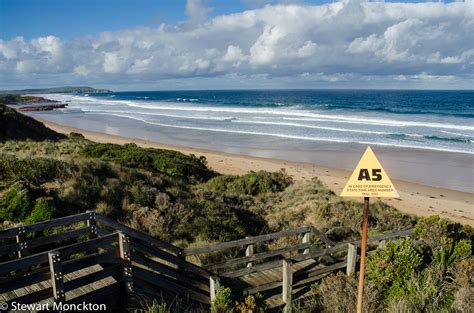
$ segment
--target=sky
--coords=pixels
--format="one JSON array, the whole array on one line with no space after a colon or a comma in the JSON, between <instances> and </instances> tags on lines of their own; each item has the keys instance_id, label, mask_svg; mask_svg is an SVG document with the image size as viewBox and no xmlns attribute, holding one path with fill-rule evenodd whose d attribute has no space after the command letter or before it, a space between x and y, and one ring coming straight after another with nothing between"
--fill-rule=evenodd
<instances>
[{"instance_id":1,"label":"sky","mask_svg":"<svg viewBox=\"0 0 474 313\"><path fill-rule=\"evenodd\" d=\"M474 89L474 0L452 2L387 1L383 2L355 0L328 1L316 0L240 0L160 0L0 0L0 89L37 88L70 85L85 85L116 90L203 89L311 89L326 88L401 89Z\"/></svg>"}]
</instances>

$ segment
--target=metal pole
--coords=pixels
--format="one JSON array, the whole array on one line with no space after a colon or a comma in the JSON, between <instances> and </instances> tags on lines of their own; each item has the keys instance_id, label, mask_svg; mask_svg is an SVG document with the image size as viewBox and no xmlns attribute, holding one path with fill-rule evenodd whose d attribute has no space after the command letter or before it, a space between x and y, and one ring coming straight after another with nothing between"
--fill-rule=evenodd
<instances>
[{"instance_id":1,"label":"metal pole","mask_svg":"<svg viewBox=\"0 0 474 313\"><path fill-rule=\"evenodd\" d=\"M365 265L366 247L368 227L368 219L369 201L369 197L364 197L363 224L362 233L361 248L360 271L358 291L357 306L357 313L362 313L363 303L363 293L364 283Z\"/></svg>"}]
</instances>

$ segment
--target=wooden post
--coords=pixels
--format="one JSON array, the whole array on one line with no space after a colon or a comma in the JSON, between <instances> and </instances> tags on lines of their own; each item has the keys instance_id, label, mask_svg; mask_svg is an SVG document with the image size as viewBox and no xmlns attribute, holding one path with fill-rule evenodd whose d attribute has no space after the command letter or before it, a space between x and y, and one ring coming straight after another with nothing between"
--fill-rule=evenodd
<instances>
[{"instance_id":1,"label":"wooden post","mask_svg":"<svg viewBox=\"0 0 474 313\"><path fill-rule=\"evenodd\" d=\"M383 249L385 249L386 244L386 240L382 240L380 241L378 246Z\"/></svg>"},{"instance_id":2,"label":"wooden post","mask_svg":"<svg viewBox=\"0 0 474 313\"><path fill-rule=\"evenodd\" d=\"M245 256L250 256L254 254L254 244L248 244L246 247ZM247 265L248 268L253 266L253 262L248 262ZM246 238L248 238L247 236Z\"/></svg>"},{"instance_id":3,"label":"wooden post","mask_svg":"<svg viewBox=\"0 0 474 313\"><path fill-rule=\"evenodd\" d=\"M98 234L96 221L95 216L96 213L93 211L87 211L88 214L89 212L89 216L87 220L87 226L91 227L90 228L90 232L91 232L90 236L91 240L92 238L96 238Z\"/></svg>"},{"instance_id":4,"label":"wooden post","mask_svg":"<svg viewBox=\"0 0 474 313\"><path fill-rule=\"evenodd\" d=\"M363 305L363 295L364 283L365 267L366 245L367 241L368 223L369 197L364 197L363 224L362 230L361 251L360 267L359 284L358 288L357 309L357 313L362 313Z\"/></svg>"},{"instance_id":5,"label":"wooden post","mask_svg":"<svg viewBox=\"0 0 474 313\"><path fill-rule=\"evenodd\" d=\"M59 251L52 251L48 253L51 278L51 282L53 291L53 298L56 303L60 303L65 301L64 282L63 276L62 265Z\"/></svg>"},{"instance_id":6,"label":"wooden post","mask_svg":"<svg viewBox=\"0 0 474 313\"><path fill-rule=\"evenodd\" d=\"M305 232L307 233L303 233L302 240L303 245L304 243L308 243L310 242L310 238L311 232ZM311 251L309 250L311 249L307 248L303 250L303 254L307 254Z\"/></svg>"},{"instance_id":7,"label":"wooden post","mask_svg":"<svg viewBox=\"0 0 474 313\"><path fill-rule=\"evenodd\" d=\"M292 269L293 265L291 260L284 259L283 261L282 276L283 274L282 285L282 299L285 304L284 311L286 313L290 313L292 308L292 293L293 275L293 271Z\"/></svg>"},{"instance_id":8,"label":"wooden post","mask_svg":"<svg viewBox=\"0 0 474 313\"><path fill-rule=\"evenodd\" d=\"M87 220L87 225L88 227L89 225L90 229L89 239L97 238L98 237L97 222L96 224L95 214L97 214L93 211L86 211L89 215L88 219ZM91 252L98 253L100 252L100 249L98 248L94 249L92 249Z\"/></svg>"},{"instance_id":9,"label":"wooden post","mask_svg":"<svg viewBox=\"0 0 474 313\"><path fill-rule=\"evenodd\" d=\"M19 249L17 252L18 259L26 256L29 255L28 248L26 240L26 229L23 225L22 227L18 227L18 233L16 236L16 242L20 244Z\"/></svg>"},{"instance_id":10,"label":"wooden post","mask_svg":"<svg viewBox=\"0 0 474 313\"><path fill-rule=\"evenodd\" d=\"M212 303L216 298L216 294L218 290L220 287L220 278L217 276L210 276L210 299Z\"/></svg>"},{"instance_id":11,"label":"wooden post","mask_svg":"<svg viewBox=\"0 0 474 313\"><path fill-rule=\"evenodd\" d=\"M129 237L124 234L125 233L119 232L119 246L120 256L122 260L123 268L123 279L125 286L126 291L129 296L134 294L134 289L132 273L131 260L131 256L130 241Z\"/></svg>"},{"instance_id":12,"label":"wooden post","mask_svg":"<svg viewBox=\"0 0 474 313\"><path fill-rule=\"evenodd\" d=\"M349 243L348 246L347 258L347 262L346 275L349 276L353 275L356 271L357 255L357 247L354 245Z\"/></svg>"}]
</instances>

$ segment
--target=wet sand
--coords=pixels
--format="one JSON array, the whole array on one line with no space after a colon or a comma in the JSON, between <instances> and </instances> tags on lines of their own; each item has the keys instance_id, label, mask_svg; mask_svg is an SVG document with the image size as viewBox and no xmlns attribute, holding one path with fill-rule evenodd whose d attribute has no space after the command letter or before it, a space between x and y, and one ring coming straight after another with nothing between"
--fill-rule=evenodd
<instances>
[{"instance_id":1,"label":"wet sand","mask_svg":"<svg viewBox=\"0 0 474 313\"><path fill-rule=\"evenodd\" d=\"M96 142L121 144L133 142L143 147L149 147L169 149L180 151L186 154L204 155L207 159L209 167L223 174L243 174L252 170L276 171L283 168L296 180L307 180L316 176L330 189L338 194L344 186L350 174L348 170L318 165L310 163L279 160L271 158L249 156L240 154L215 151L161 143L137 138L131 138L86 130L57 124L40 119L46 126L58 132L65 133L75 132L82 133L86 138ZM421 184L394 179L392 180L400 195L400 199L385 199L384 201L392 205L403 212L420 216L426 216L436 214L458 222L474 226L474 194L467 192L429 186ZM472 169L466 168L469 173ZM420 159L424 160L422 154Z\"/></svg>"}]
</instances>

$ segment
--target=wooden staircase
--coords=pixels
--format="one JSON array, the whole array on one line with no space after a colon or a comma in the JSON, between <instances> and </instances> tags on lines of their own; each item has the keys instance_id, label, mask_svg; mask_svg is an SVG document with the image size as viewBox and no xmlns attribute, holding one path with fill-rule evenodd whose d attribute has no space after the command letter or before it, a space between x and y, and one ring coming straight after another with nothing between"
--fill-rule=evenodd
<instances>
[{"instance_id":1,"label":"wooden staircase","mask_svg":"<svg viewBox=\"0 0 474 313\"><path fill-rule=\"evenodd\" d=\"M93 212L79 214L0 231L0 301L6 302L12 309L13 302L24 304L38 303L52 305L56 303L70 304L91 303L108 304L107 308L115 311L131 309L154 299L171 303L189 311L206 311L219 285L228 286L237 297L260 293L270 308L288 307L291 301L311 295L310 286L316 281L333 272L344 269L350 275L355 273L358 241L335 244L314 228L306 227L227 242L199 248L183 249L130 228ZM381 242L388 239L412 235L412 229L368 238L374 249ZM226 260L204 265L197 261L201 256L215 253L232 257Z\"/></svg>"}]
</instances>

